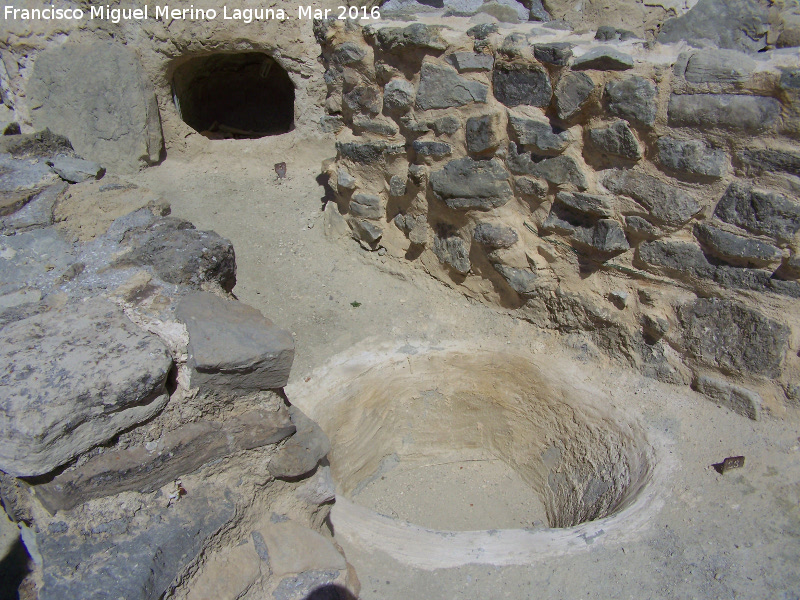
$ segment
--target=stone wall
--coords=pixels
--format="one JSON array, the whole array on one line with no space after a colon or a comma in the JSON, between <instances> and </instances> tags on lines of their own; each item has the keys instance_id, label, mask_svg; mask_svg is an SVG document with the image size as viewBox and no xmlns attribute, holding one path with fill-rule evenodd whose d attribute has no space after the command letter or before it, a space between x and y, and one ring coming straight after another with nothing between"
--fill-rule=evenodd
<instances>
[{"instance_id":1,"label":"stone wall","mask_svg":"<svg viewBox=\"0 0 800 600\"><path fill-rule=\"evenodd\" d=\"M800 231L800 73L796 48L749 55L738 51L647 43L634 36L572 33L562 25L510 26L453 22L446 27L421 23L362 27L326 21L316 28L326 62L327 102L323 125L337 129L337 156L327 169L338 207L364 249L384 251L416 263L444 282L523 318L566 333L587 332L596 345L657 379L688 385L755 419L762 405L775 412L798 399Z\"/></svg>"}]
</instances>

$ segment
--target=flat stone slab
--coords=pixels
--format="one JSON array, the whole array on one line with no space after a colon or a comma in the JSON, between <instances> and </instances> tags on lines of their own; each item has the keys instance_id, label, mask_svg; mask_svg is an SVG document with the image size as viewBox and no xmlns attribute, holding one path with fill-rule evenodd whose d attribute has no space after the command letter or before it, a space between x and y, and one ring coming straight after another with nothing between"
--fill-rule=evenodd
<instances>
[{"instance_id":1,"label":"flat stone slab","mask_svg":"<svg viewBox=\"0 0 800 600\"><path fill-rule=\"evenodd\" d=\"M682 225L688 221L701 210L701 206L693 196L676 186L668 184L645 173L634 171L616 170L608 173L603 180L605 187L613 193L624 195L632 198L644 206L653 217L666 224L675 226Z\"/></svg>"},{"instance_id":2,"label":"flat stone slab","mask_svg":"<svg viewBox=\"0 0 800 600\"><path fill-rule=\"evenodd\" d=\"M458 107L473 103L485 103L488 96L488 88L485 84L461 77L454 68L426 62L421 67L420 81L416 97L416 106L422 110Z\"/></svg>"},{"instance_id":3,"label":"flat stone slab","mask_svg":"<svg viewBox=\"0 0 800 600\"><path fill-rule=\"evenodd\" d=\"M508 182L509 174L499 159L483 160L476 160L466 157L451 161L441 170L433 172L430 177L431 184L434 194L451 208L466 210L474 209L487 210L501 206L508 202L512 196L512 191Z\"/></svg>"},{"instance_id":4,"label":"flat stone slab","mask_svg":"<svg viewBox=\"0 0 800 600\"><path fill-rule=\"evenodd\" d=\"M633 57L612 47L602 46L593 49L573 61L572 68L576 70L586 70L590 69L607 71L611 70L618 71L632 69L634 65Z\"/></svg>"},{"instance_id":5,"label":"flat stone slab","mask_svg":"<svg viewBox=\"0 0 800 600\"><path fill-rule=\"evenodd\" d=\"M282 407L277 411L255 409L221 421L199 421L186 424L150 444L104 452L76 469L63 472L47 483L36 486L36 496L48 511L69 510L89 499L112 495L131 490L144 493L151 492L180 476L193 472L209 462L243 450L248 450L279 442L295 432L295 428L286 409Z\"/></svg>"},{"instance_id":6,"label":"flat stone slab","mask_svg":"<svg viewBox=\"0 0 800 600\"><path fill-rule=\"evenodd\" d=\"M0 446L0 469L16 476L33 476L45 474L66 463L83 452L110 439L119 432L143 422L158 413L169 399L164 384L173 363L166 346L156 337L135 327L116 305L101 299L92 299L83 304L74 304L7 325L0 333L0 427L5 441Z\"/></svg>"},{"instance_id":7,"label":"flat stone slab","mask_svg":"<svg viewBox=\"0 0 800 600\"><path fill-rule=\"evenodd\" d=\"M781 103L776 99L771 97L723 94L672 94L668 105L668 124L674 127L692 127L700 129L709 129L718 128L744 131L753 133L768 130L775 124L781 114Z\"/></svg>"},{"instance_id":8,"label":"flat stone slab","mask_svg":"<svg viewBox=\"0 0 800 600\"><path fill-rule=\"evenodd\" d=\"M98 163L74 157L66 156L56 156L50 162L53 171L66 181L73 183L78 183L92 179L97 179L101 177L105 171L102 166Z\"/></svg>"},{"instance_id":9,"label":"flat stone slab","mask_svg":"<svg viewBox=\"0 0 800 600\"><path fill-rule=\"evenodd\" d=\"M723 380L704 375L700 375L697 379L694 386L697 391L735 412L753 420L759 420L762 400L759 394L750 390L735 385Z\"/></svg>"},{"instance_id":10,"label":"flat stone slab","mask_svg":"<svg viewBox=\"0 0 800 600\"><path fill-rule=\"evenodd\" d=\"M215 387L229 391L249 391L281 388L286 384L294 357L294 341L290 333L275 326L257 310L239 302L226 300L206 292L199 292L183 298L176 309L176 317L186 325L189 336L189 358L188 365L191 369L191 385Z\"/></svg>"}]
</instances>

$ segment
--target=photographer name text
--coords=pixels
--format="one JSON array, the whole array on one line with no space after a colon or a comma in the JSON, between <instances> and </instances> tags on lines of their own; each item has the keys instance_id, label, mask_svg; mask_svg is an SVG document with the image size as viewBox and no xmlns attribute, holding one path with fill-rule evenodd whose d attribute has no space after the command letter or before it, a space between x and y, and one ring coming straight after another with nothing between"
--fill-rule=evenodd
<instances>
[{"instance_id":1,"label":"photographer name text","mask_svg":"<svg viewBox=\"0 0 800 600\"><path fill-rule=\"evenodd\" d=\"M329 8L317 8L311 5L300 5L295 12L277 8L232 8L225 5L218 9L210 8L196 8L192 5L182 8L173 8L167 5L145 5L134 8L125 8L106 6L94 6L87 8L58 8L53 5L43 8L18 8L12 5L5 5L3 11L4 20L42 21L61 20L70 21L93 20L105 20L113 23L154 20L165 22L178 21L213 21L217 20L238 21L246 24L263 21L285 21L291 19L307 20L316 19L344 19L375 20L380 19L379 7L339 6L335 9Z\"/></svg>"}]
</instances>

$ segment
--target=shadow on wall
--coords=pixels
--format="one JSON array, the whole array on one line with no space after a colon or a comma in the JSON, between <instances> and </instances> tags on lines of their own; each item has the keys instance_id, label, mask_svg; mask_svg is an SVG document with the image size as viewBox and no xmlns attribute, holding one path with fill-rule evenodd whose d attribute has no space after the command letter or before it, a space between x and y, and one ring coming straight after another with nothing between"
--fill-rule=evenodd
<instances>
[{"instance_id":1,"label":"shadow on wall","mask_svg":"<svg viewBox=\"0 0 800 600\"><path fill-rule=\"evenodd\" d=\"M303 600L357 600L357 597L352 594L349 590L341 586L333 584L329 584L321 587L315 590Z\"/></svg>"},{"instance_id":2,"label":"shadow on wall","mask_svg":"<svg viewBox=\"0 0 800 600\"><path fill-rule=\"evenodd\" d=\"M272 57L260 52L226 53L195 57L178 67L175 71L172 82L174 102L183 121L200 133L212 139L239 138L257 138L286 133L294 129L294 111L295 89L289 75Z\"/></svg>"},{"instance_id":3,"label":"shadow on wall","mask_svg":"<svg viewBox=\"0 0 800 600\"><path fill-rule=\"evenodd\" d=\"M30 558L25 548L19 538L14 544L9 552L0 562L0 600L24 600L35 597L30 595L20 588L27 575L30 573L29 562Z\"/></svg>"}]
</instances>

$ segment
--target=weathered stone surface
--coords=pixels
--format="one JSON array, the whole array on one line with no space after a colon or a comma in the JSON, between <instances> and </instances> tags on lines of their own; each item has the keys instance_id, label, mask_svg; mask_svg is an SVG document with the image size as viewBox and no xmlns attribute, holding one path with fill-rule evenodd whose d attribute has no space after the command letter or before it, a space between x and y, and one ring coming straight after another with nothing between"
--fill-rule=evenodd
<instances>
[{"instance_id":1,"label":"weathered stone surface","mask_svg":"<svg viewBox=\"0 0 800 600\"><path fill-rule=\"evenodd\" d=\"M415 96L415 90L413 84L405 79L401 78L393 78L384 86L383 99L384 107L389 110L396 110L405 111L411 108L413 104Z\"/></svg>"},{"instance_id":2,"label":"weathered stone surface","mask_svg":"<svg viewBox=\"0 0 800 600\"><path fill-rule=\"evenodd\" d=\"M737 413L754 420L758 420L761 406L761 397L753 391L732 384L723 380L700 374L694 384L694 388L699 392L707 396L722 405Z\"/></svg>"},{"instance_id":3,"label":"weathered stone surface","mask_svg":"<svg viewBox=\"0 0 800 600\"><path fill-rule=\"evenodd\" d=\"M424 246L428 244L428 229L427 220L424 215L399 214L394 218L394 223L403 231L407 234L409 241L413 244Z\"/></svg>"},{"instance_id":4,"label":"weathered stone surface","mask_svg":"<svg viewBox=\"0 0 800 600\"><path fill-rule=\"evenodd\" d=\"M448 57L450 62L459 72L472 71L491 71L494 64L494 57L490 54L470 52L456 52Z\"/></svg>"},{"instance_id":5,"label":"weathered stone surface","mask_svg":"<svg viewBox=\"0 0 800 600\"><path fill-rule=\"evenodd\" d=\"M315 473L296 489L295 494L296 497L311 505L319 506L333 502L336 494L335 489L335 484L333 480L329 466L320 466Z\"/></svg>"},{"instance_id":6,"label":"weathered stone surface","mask_svg":"<svg viewBox=\"0 0 800 600\"><path fill-rule=\"evenodd\" d=\"M284 578L278 585L271 595L274 600L309 600L318 598L322 600L337 600L342 597L340 590L344 587L340 580L341 573L337 571L322 571L312 570L297 575Z\"/></svg>"},{"instance_id":7,"label":"weathered stone surface","mask_svg":"<svg viewBox=\"0 0 800 600\"><path fill-rule=\"evenodd\" d=\"M654 239L661 234L660 230L644 218L636 215L630 215L625 217L625 226L627 231L637 236L647 239Z\"/></svg>"},{"instance_id":8,"label":"weathered stone surface","mask_svg":"<svg viewBox=\"0 0 800 600\"><path fill-rule=\"evenodd\" d=\"M382 236L383 232L380 226L375 223L361 219L356 219L350 222L356 240L360 240L371 245L377 243Z\"/></svg>"},{"instance_id":9,"label":"weathered stone surface","mask_svg":"<svg viewBox=\"0 0 800 600\"><path fill-rule=\"evenodd\" d=\"M434 240L433 252L439 259L443 263L447 264L460 274L465 275L469 273L471 266L469 259L469 248L461 238L457 236L442 237L436 236Z\"/></svg>"},{"instance_id":10,"label":"weathered stone surface","mask_svg":"<svg viewBox=\"0 0 800 600\"><path fill-rule=\"evenodd\" d=\"M518 293L524 295L530 294L535 292L537 288L537 283L538 277L536 273L529 269L517 268L495 263L495 268L505 280L512 289Z\"/></svg>"},{"instance_id":11,"label":"weathered stone surface","mask_svg":"<svg viewBox=\"0 0 800 600\"><path fill-rule=\"evenodd\" d=\"M349 173L345 170L340 167L337 171L337 184L338 188L340 188L352 190L356 188L356 179Z\"/></svg>"},{"instance_id":12,"label":"weathered stone surface","mask_svg":"<svg viewBox=\"0 0 800 600\"><path fill-rule=\"evenodd\" d=\"M523 105L542 107L549 105L552 97L553 91L547 71L538 64L514 63L500 63L495 65L493 76L493 93L496 99L508 107L513 107Z\"/></svg>"},{"instance_id":13,"label":"weathered stone surface","mask_svg":"<svg viewBox=\"0 0 800 600\"><path fill-rule=\"evenodd\" d=\"M800 177L800 152L787 150L765 149L755 149L747 148L736 153L737 159L749 168L757 172L762 172L764 171L786 173Z\"/></svg>"},{"instance_id":14,"label":"weathered stone surface","mask_svg":"<svg viewBox=\"0 0 800 600\"><path fill-rule=\"evenodd\" d=\"M320 119L320 128L323 132L330 133L330 132L337 133L344 127L344 119L339 115L323 115Z\"/></svg>"},{"instance_id":15,"label":"weathered stone surface","mask_svg":"<svg viewBox=\"0 0 800 600\"><path fill-rule=\"evenodd\" d=\"M391 144L384 142L337 142L336 147L338 155L359 163L373 163L379 161L386 155L392 155L401 154L405 152L404 144Z\"/></svg>"},{"instance_id":16,"label":"weathered stone surface","mask_svg":"<svg viewBox=\"0 0 800 600\"><path fill-rule=\"evenodd\" d=\"M380 197L375 195L369 194L359 193L353 195L349 205L349 211L353 214L357 216L369 219L379 219L384 215L384 211Z\"/></svg>"},{"instance_id":17,"label":"weathered stone surface","mask_svg":"<svg viewBox=\"0 0 800 600\"><path fill-rule=\"evenodd\" d=\"M582 193L559 192L556 197L557 201L567 206L571 209L584 214L605 218L612 217L614 213L613 197Z\"/></svg>"},{"instance_id":18,"label":"weathered stone surface","mask_svg":"<svg viewBox=\"0 0 800 600\"><path fill-rule=\"evenodd\" d=\"M371 118L360 115L355 115L352 120L354 133L359 134L367 132L387 137L392 137L398 134L399 130L394 121L380 117L375 118Z\"/></svg>"},{"instance_id":19,"label":"weathered stone surface","mask_svg":"<svg viewBox=\"0 0 800 600\"><path fill-rule=\"evenodd\" d=\"M257 310L239 302L226 300L205 292L198 292L182 298L176 310L176 317L186 325L189 337L189 359L187 363L191 370L191 385L209 387L231 391L249 391L281 388L286 384L294 357L294 341L290 333L276 327Z\"/></svg>"},{"instance_id":20,"label":"weathered stone surface","mask_svg":"<svg viewBox=\"0 0 800 600\"><path fill-rule=\"evenodd\" d=\"M505 137L500 129L500 114L496 112L469 118L466 123L466 138L467 148L470 153L479 154L495 151Z\"/></svg>"},{"instance_id":21,"label":"weathered stone surface","mask_svg":"<svg viewBox=\"0 0 800 600\"><path fill-rule=\"evenodd\" d=\"M97 179L101 177L104 172L103 167L98 163L68 156L56 156L48 163L57 174L63 179L71 183L79 183L91 179Z\"/></svg>"},{"instance_id":22,"label":"weathered stone surface","mask_svg":"<svg viewBox=\"0 0 800 600\"><path fill-rule=\"evenodd\" d=\"M715 266L710 264L699 246L688 242L668 240L656 240L642 243L638 248L638 259L648 266L664 269L668 274L680 277L681 275L690 276L702 279L713 279L715 272Z\"/></svg>"},{"instance_id":23,"label":"weathered stone surface","mask_svg":"<svg viewBox=\"0 0 800 600\"><path fill-rule=\"evenodd\" d=\"M47 158L57 155L71 155L74 151L72 145L66 137L54 133L47 129L30 134L10 135L0 136L0 154L9 154L17 158Z\"/></svg>"},{"instance_id":24,"label":"weathered stone surface","mask_svg":"<svg viewBox=\"0 0 800 600\"><path fill-rule=\"evenodd\" d=\"M514 32L505 36L499 49L499 53L510 59L522 58L526 55L530 55L530 43L527 35L519 32Z\"/></svg>"},{"instance_id":25,"label":"weathered stone surface","mask_svg":"<svg viewBox=\"0 0 800 600\"><path fill-rule=\"evenodd\" d=\"M513 195L508 180L509 174L499 159L483 160L476 160L466 157L451 161L441 170L433 172L430 177L431 187L437 198L445 202L450 208L487 210L501 206L508 202Z\"/></svg>"},{"instance_id":26,"label":"weathered stone surface","mask_svg":"<svg viewBox=\"0 0 800 600\"><path fill-rule=\"evenodd\" d=\"M358 85L343 95L343 100L346 106L353 112L361 112L373 115L379 114L383 105L382 93L378 87L370 85Z\"/></svg>"},{"instance_id":27,"label":"weathered stone surface","mask_svg":"<svg viewBox=\"0 0 800 600\"><path fill-rule=\"evenodd\" d=\"M48 226L54 223L54 208L56 203L68 187L67 183L61 182L48 186L42 190L20 209L8 216L0 218L0 230L3 234L23 232L29 230Z\"/></svg>"},{"instance_id":28,"label":"weathered stone surface","mask_svg":"<svg viewBox=\"0 0 800 600\"><path fill-rule=\"evenodd\" d=\"M334 64L341 65L349 65L362 61L367 55L367 49L352 42L345 42L335 48L331 55L331 59Z\"/></svg>"},{"instance_id":29,"label":"weathered stone surface","mask_svg":"<svg viewBox=\"0 0 800 600\"><path fill-rule=\"evenodd\" d=\"M746 183L733 182L715 207L714 215L722 221L741 227L753 233L770 236L781 242L790 242L800 228L800 204L792 201L786 196L773 192L756 189Z\"/></svg>"},{"instance_id":30,"label":"weathered stone surface","mask_svg":"<svg viewBox=\"0 0 800 600\"><path fill-rule=\"evenodd\" d=\"M717 178L724 176L727 172L728 158L724 150L711 147L703 141L697 139L681 140L665 136L657 140L659 163L668 169L679 172Z\"/></svg>"},{"instance_id":31,"label":"weathered stone surface","mask_svg":"<svg viewBox=\"0 0 800 600\"><path fill-rule=\"evenodd\" d=\"M463 78L453 68L424 62L421 69L420 82L416 97L416 106L422 110L457 107L472 103L485 103L488 95L488 88L485 84Z\"/></svg>"},{"instance_id":32,"label":"weathered stone surface","mask_svg":"<svg viewBox=\"0 0 800 600\"><path fill-rule=\"evenodd\" d=\"M279 452L275 454L269 462L268 469L272 476L279 479L295 479L315 470L320 460L326 456L330 450L330 443L327 437L317 424L309 419L296 406L291 406L289 410L292 421L296 428L296 433L284 443Z\"/></svg>"},{"instance_id":33,"label":"weathered stone surface","mask_svg":"<svg viewBox=\"0 0 800 600\"><path fill-rule=\"evenodd\" d=\"M588 182L584 171L574 158L563 155L542 159L533 163L528 173L546 180L557 185L571 184L580 190L585 190L588 186Z\"/></svg>"},{"instance_id":34,"label":"weathered stone surface","mask_svg":"<svg viewBox=\"0 0 800 600\"><path fill-rule=\"evenodd\" d=\"M27 91L31 104L31 117L35 128L48 128L67 137L79 155L117 170L131 171L159 161L163 143L156 99L135 53L121 44L96 40L96 42L70 42L47 49L37 56Z\"/></svg>"},{"instance_id":35,"label":"weathered stone surface","mask_svg":"<svg viewBox=\"0 0 800 600\"><path fill-rule=\"evenodd\" d=\"M576 214L563 204L555 203L541 227L546 231L554 231L566 235L574 242L581 246L590 248L592 253L596 253L604 257L610 256L628 250L630 247L621 224L614 219L602 219L592 222Z\"/></svg>"},{"instance_id":36,"label":"weathered stone surface","mask_svg":"<svg viewBox=\"0 0 800 600\"><path fill-rule=\"evenodd\" d=\"M79 598L87 600L104 600L110 598L134 598L144 600L159 600L172 582L202 551L208 539L235 516L235 505L223 496L211 497L196 488L173 507L160 509L153 507L136 515L100 521L87 531L75 531L68 529L37 533L36 541L43 560L43 585L38 590L40 600L61 600L65 598Z\"/></svg>"},{"instance_id":37,"label":"weathered stone surface","mask_svg":"<svg viewBox=\"0 0 800 600\"><path fill-rule=\"evenodd\" d=\"M547 182L541 179L524 176L516 176L514 179L514 185L517 193L526 196L532 197L543 200L549 191L549 186Z\"/></svg>"},{"instance_id":38,"label":"weathered stone surface","mask_svg":"<svg viewBox=\"0 0 800 600\"><path fill-rule=\"evenodd\" d=\"M534 55L536 59L544 63L560 66L566 66L572 56L572 51L573 45L566 42L556 42L544 44L534 44Z\"/></svg>"},{"instance_id":39,"label":"weathered stone surface","mask_svg":"<svg viewBox=\"0 0 800 600\"><path fill-rule=\"evenodd\" d=\"M706 49L693 53L687 62L683 76L687 82L694 83L736 83L746 81L754 70L756 65L755 61L744 53L729 50Z\"/></svg>"},{"instance_id":40,"label":"weathered stone surface","mask_svg":"<svg viewBox=\"0 0 800 600\"><path fill-rule=\"evenodd\" d=\"M781 106L779 101L771 97L722 94L688 94L682 95L672 94L668 105L668 120L670 125L676 127L693 127L701 129L719 128L744 131L754 133L770 129L780 116Z\"/></svg>"},{"instance_id":41,"label":"weathered stone surface","mask_svg":"<svg viewBox=\"0 0 800 600\"><path fill-rule=\"evenodd\" d=\"M596 30L595 39L601 41L626 41L630 39L636 39L637 37L634 33L628 30L621 29L605 25L607 26L601 26Z\"/></svg>"},{"instance_id":42,"label":"weathered stone surface","mask_svg":"<svg viewBox=\"0 0 800 600\"><path fill-rule=\"evenodd\" d=\"M641 317L641 321L643 332L650 342L659 340L670 330L670 322L663 316L655 314L644 313Z\"/></svg>"},{"instance_id":43,"label":"weathered stone surface","mask_svg":"<svg viewBox=\"0 0 800 600\"><path fill-rule=\"evenodd\" d=\"M450 155L452 152L452 147L446 143L437 141L421 140L414 140L412 143L413 150L420 156L431 156L437 158L441 158Z\"/></svg>"},{"instance_id":44,"label":"weathered stone surface","mask_svg":"<svg viewBox=\"0 0 800 600\"><path fill-rule=\"evenodd\" d=\"M149 419L160 411L168 400L164 383L173 363L167 349L156 337L135 327L114 304L99 299L92 299L83 304L70 304L58 310L40 314L8 325L0 332L0 350L4 364L0 380L0 428L4 433L4 442L0 447L0 469L16 476L33 476L47 473L89 449L108 440L121 431Z\"/></svg>"},{"instance_id":45,"label":"weathered stone surface","mask_svg":"<svg viewBox=\"0 0 800 600\"><path fill-rule=\"evenodd\" d=\"M493 33L497 33L499 29L498 23L482 23L471 27L467 30L466 34L479 40L483 40Z\"/></svg>"},{"instance_id":46,"label":"weathered stone surface","mask_svg":"<svg viewBox=\"0 0 800 600\"><path fill-rule=\"evenodd\" d=\"M607 127L590 129L588 131L588 139L597 149L606 154L631 160L640 160L643 156L642 149L636 137L626 121L622 120L617 120Z\"/></svg>"},{"instance_id":47,"label":"weathered stone surface","mask_svg":"<svg viewBox=\"0 0 800 600\"><path fill-rule=\"evenodd\" d=\"M477 225L473 232L473 238L476 242L489 249L509 248L518 242L519 237L515 230L511 227L482 222Z\"/></svg>"},{"instance_id":48,"label":"weathered stone surface","mask_svg":"<svg viewBox=\"0 0 800 600\"><path fill-rule=\"evenodd\" d=\"M432 124L434 130L437 135L452 135L460 129L461 125L459 120L453 116L448 115L434 120Z\"/></svg>"},{"instance_id":49,"label":"weathered stone surface","mask_svg":"<svg viewBox=\"0 0 800 600\"><path fill-rule=\"evenodd\" d=\"M125 234L125 243L133 249L118 259L114 266L123 267L136 265L151 267L157 276L168 283L186 285L198 288L205 282L216 282L226 291L232 290L236 282L236 268L234 251L231 243L214 232L196 230L192 224L187 221L170 217L164 217L142 226L131 229Z\"/></svg>"},{"instance_id":50,"label":"weathered stone surface","mask_svg":"<svg viewBox=\"0 0 800 600\"><path fill-rule=\"evenodd\" d=\"M563 76L559 81L555 90L555 97L557 114L560 119L566 120L570 119L580 112L588 100L594 88L594 81L585 73L577 72L570 72Z\"/></svg>"},{"instance_id":51,"label":"weathered stone surface","mask_svg":"<svg viewBox=\"0 0 800 600\"><path fill-rule=\"evenodd\" d=\"M344 557L337 551L332 542L327 539L320 534L292 521L286 521L278 523L270 523L257 528L267 546L270 569L274 577L282 577L286 575L302 573L315 570L343 570L347 568Z\"/></svg>"},{"instance_id":52,"label":"weathered stone surface","mask_svg":"<svg viewBox=\"0 0 800 600\"><path fill-rule=\"evenodd\" d=\"M651 80L635 75L622 80L608 82L605 87L605 94L608 100L608 110L613 114L627 120L631 120L649 126L653 125L657 111L656 96L657 92L655 84Z\"/></svg>"},{"instance_id":53,"label":"weathered stone surface","mask_svg":"<svg viewBox=\"0 0 800 600\"><path fill-rule=\"evenodd\" d=\"M390 196L395 197L401 197L405 195L407 190L406 180L396 175L392 175L390 179L389 184L389 192Z\"/></svg>"},{"instance_id":54,"label":"weathered stone surface","mask_svg":"<svg viewBox=\"0 0 800 600\"><path fill-rule=\"evenodd\" d=\"M440 34L441 27L424 25L424 24L415 23L404 28L394 27L379 29L375 35L378 48L385 52L398 53L406 52L410 50L421 50L442 51L447 48L447 44Z\"/></svg>"},{"instance_id":55,"label":"weathered stone surface","mask_svg":"<svg viewBox=\"0 0 800 600\"><path fill-rule=\"evenodd\" d=\"M716 298L700 298L679 306L677 313L683 329L684 351L700 363L734 375L748 374L774 377L778 375L787 348L790 332L787 326L769 318L758 311L728 300Z\"/></svg>"},{"instance_id":56,"label":"weathered stone surface","mask_svg":"<svg viewBox=\"0 0 800 600\"><path fill-rule=\"evenodd\" d=\"M780 249L776 247L758 240L733 234L707 224L700 224L695 227L695 235L702 245L709 249L710 253L733 265L763 267L781 260L783 255Z\"/></svg>"},{"instance_id":57,"label":"weathered stone surface","mask_svg":"<svg viewBox=\"0 0 800 600\"><path fill-rule=\"evenodd\" d=\"M792 69L788 68L782 70L781 76L779 80L779 84L780 88L786 91L795 91L800 90L800 68Z\"/></svg>"},{"instance_id":58,"label":"weathered stone surface","mask_svg":"<svg viewBox=\"0 0 800 600\"><path fill-rule=\"evenodd\" d=\"M693 44L713 46L726 49L734 49L753 52L763 49L766 45L766 35L768 28L769 15L767 6L755 0L699 0L690 11L666 21L659 32L658 41L664 43L687 41Z\"/></svg>"},{"instance_id":59,"label":"weathered stone surface","mask_svg":"<svg viewBox=\"0 0 800 600\"><path fill-rule=\"evenodd\" d=\"M69 510L90 499L117 494L124 491L135 490L143 493L152 492L174 479L192 472L212 461L240 451L277 443L296 431L287 411L282 407L277 411L255 409L242 414L227 418L223 422L199 421L188 423L160 438L151 450L143 445L130 448L107 451L94 457L76 469L63 472L47 483L36 486L36 496L48 511Z\"/></svg>"},{"instance_id":60,"label":"weathered stone surface","mask_svg":"<svg viewBox=\"0 0 800 600\"><path fill-rule=\"evenodd\" d=\"M547 119L541 117L535 118L522 113L509 110L508 115L509 123L520 145L527 150L533 150L541 154L557 154L563 152L569 144L571 140L569 132L555 129Z\"/></svg>"},{"instance_id":61,"label":"weathered stone surface","mask_svg":"<svg viewBox=\"0 0 800 600\"><path fill-rule=\"evenodd\" d=\"M251 540L207 557L202 569L186 596L186 600L231 600L235 598L240 598L252 587L261 576L261 566L262 560L254 546L254 542Z\"/></svg>"},{"instance_id":62,"label":"weathered stone surface","mask_svg":"<svg viewBox=\"0 0 800 600\"><path fill-rule=\"evenodd\" d=\"M679 188L665 183L647 174L634 171L615 170L610 172L603 180L605 187L613 193L629 196L644 206L653 217L666 224L675 226L684 224L700 211L701 207L693 197Z\"/></svg>"},{"instance_id":63,"label":"weathered stone surface","mask_svg":"<svg viewBox=\"0 0 800 600\"><path fill-rule=\"evenodd\" d=\"M614 48L606 46L602 46L593 49L587 52L573 61L572 65L572 69L577 70L587 70L589 69L607 71L618 71L627 70L633 68L634 62L631 56Z\"/></svg>"},{"instance_id":64,"label":"weathered stone surface","mask_svg":"<svg viewBox=\"0 0 800 600\"><path fill-rule=\"evenodd\" d=\"M0 217L9 215L17 211L34 198L39 191L58 182L58 177L45 162L37 159L17 158L7 154L0 154Z\"/></svg>"}]
</instances>

